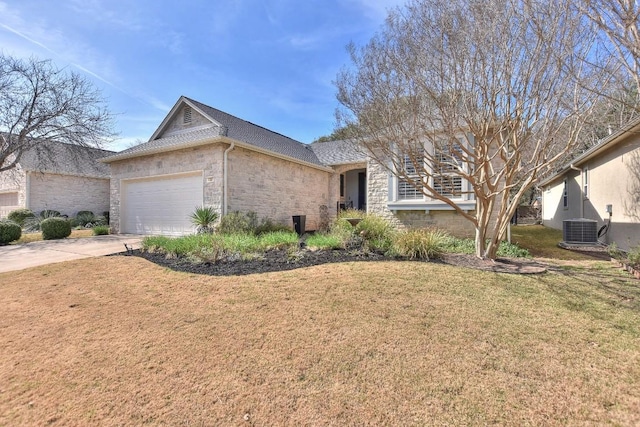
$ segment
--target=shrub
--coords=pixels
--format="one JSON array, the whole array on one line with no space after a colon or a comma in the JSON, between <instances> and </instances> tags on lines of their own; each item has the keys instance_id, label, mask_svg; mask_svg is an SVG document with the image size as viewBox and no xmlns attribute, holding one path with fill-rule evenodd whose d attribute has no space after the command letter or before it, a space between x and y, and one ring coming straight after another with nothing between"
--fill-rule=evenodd
<instances>
[{"instance_id":1,"label":"shrub","mask_svg":"<svg viewBox=\"0 0 640 427\"><path fill-rule=\"evenodd\" d=\"M196 230L198 234L209 234L213 233L214 229L214 224L219 216L213 207L207 207L203 206L201 207L196 207L194 212L190 216L191 222L196 226Z\"/></svg>"},{"instance_id":2,"label":"shrub","mask_svg":"<svg viewBox=\"0 0 640 427\"><path fill-rule=\"evenodd\" d=\"M339 249L344 248L345 241L340 235L334 234L321 233L317 233L307 237L306 242L305 242L308 247L318 249Z\"/></svg>"},{"instance_id":3,"label":"shrub","mask_svg":"<svg viewBox=\"0 0 640 427\"><path fill-rule=\"evenodd\" d=\"M50 210L44 210L38 215L33 216L26 219L24 226L25 230L30 232L39 231L41 230L41 222L47 219L52 218L60 218L60 213L56 211Z\"/></svg>"},{"instance_id":4,"label":"shrub","mask_svg":"<svg viewBox=\"0 0 640 427\"><path fill-rule=\"evenodd\" d=\"M25 221L26 219L34 217L36 215L30 209L22 208L10 212L8 215L8 219L16 223L21 227L24 227Z\"/></svg>"},{"instance_id":5,"label":"shrub","mask_svg":"<svg viewBox=\"0 0 640 427\"><path fill-rule=\"evenodd\" d=\"M96 219L94 214L90 211L81 211L76 214L75 220L79 226L86 227L92 227L95 220Z\"/></svg>"},{"instance_id":6,"label":"shrub","mask_svg":"<svg viewBox=\"0 0 640 427\"><path fill-rule=\"evenodd\" d=\"M103 235L108 235L110 232L110 230L108 226L104 225L97 225L92 228L93 234L94 236Z\"/></svg>"},{"instance_id":7,"label":"shrub","mask_svg":"<svg viewBox=\"0 0 640 427\"><path fill-rule=\"evenodd\" d=\"M292 246L296 246L297 247L299 239L297 234L289 229L289 230L272 231L260 235L259 238L260 246L266 250L267 249L280 248Z\"/></svg>"},{"instance_id":8,"label":"shrub","mask_svg":"<svg viewBox=\"0 0 640 427\"><path fill-rule=\"evenodd\" d=\"M274 221L268 218L263 218L260 223L254 231L256 235L262 235L267 233L282 232L293 232L292 228L286 225L274 222Z\"/></svg>"},{"instance_id":9,"label":"shrub","mask_svg":"<svg viewBox=\"0 0 640 427\"><path fill-rule=\"evenodd\" d=\"M390 249L394 238L395 230L387 220L380 216L373 214L367 214L355 227L355 232L362 238L369 249L385 252Z\"/></svg>"},{"instance_id":10,"label":"shrub","mask_svg":"<svg viewBox=\"0 0 640 427\"><path fill-rule=\"evenodd\" d=\"M411 259L422 259L427 260L440 258L444 250L448 237L446 233L437 229L419 229L402 232L395 237L393 244L393 248L398 255L405 256Z\"/></svg>"},{"instance_id":11,"label":"shrub","mask_svg":"<svg viewBox=\"0 0 640 427\"><path fill-rule=\"evenodd\" d=\"M65 218L55 217L51 217L53 218L48 218L41 221L40 226L42 231L42 235L44 240L60 239L68 237L71 233L71 227L69 222Z\"/></svg>"},{"instance_id":12,"label":"shrub","mask_svg":"<svg viewBox=\"0 0 640 427\"><path fill-rule=\"evenodd\" d=\"M11 220L0 220L0 246L20 239L22 231L19 224Z\"/></svg>"},{"instance_id":13,"label":"shrub","mask_svg":"<svg viewBox=\"0 0 640 427\"><path fill-rule=\"evenodd\" d=\"M47 209L40 212L39 216L43 218L60 217L62 216L60 212L56 210L49 210Z\"/></svg>"},{"instance_id":14,"label":"shrub","mask_svg":"<svg viewBox=\"0 0 640 427\"><path fill-rule=\"evenodd\" d=\"M640 246L636 246L636 247L630 249L630 250L627 254L627 259L630 265L634 267L635 268L640 267Z\"/></svg>"},{"instance_id":15,"label":"shrub","mask_svg":"<svg viewBox=\"0 0 640 427\"><path fill-rule=\"evenodd\" d=\"M218 229L219 232L223 234L253 234L258 226L258 218L256 213L252 211L245 213L234 211L222 217Z\"/></svg>"}]
</instances>

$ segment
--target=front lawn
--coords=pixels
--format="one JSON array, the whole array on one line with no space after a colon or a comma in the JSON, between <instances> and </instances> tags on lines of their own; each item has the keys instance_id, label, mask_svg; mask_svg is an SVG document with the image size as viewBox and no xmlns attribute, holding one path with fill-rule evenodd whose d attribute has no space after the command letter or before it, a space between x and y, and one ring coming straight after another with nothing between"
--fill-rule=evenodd
<instances>
[{"instance_id":1,"label":"front lawn","mask_svg":"<svg viewBox=\"0 0 640 427\"><path fill-rule=\"evenodd\" d=\"M277 273L226 277L214 277L170 271L135 256L86 259L0 275L0 331L0 425L546 425L640 425L640 284L606 262L574 263L573 269L556 269L544 275L523 276L491 273L431 263L399 262L368 262L329 264Z\"/></svg>"},{"instance_id":2,"label":"front lawn","mask_svg":"<svg viewBox=\"0 0 640 427\"><path fill-rule=\"evenodd\" d=\"M43 240L42 233L43 232L37 231L38 232L26 233L23 232L21 238L10 244L20 244ZM92 229L73 229L70 236L67 238L82 238L95 236Z\"/></svg>"}]
</instances>

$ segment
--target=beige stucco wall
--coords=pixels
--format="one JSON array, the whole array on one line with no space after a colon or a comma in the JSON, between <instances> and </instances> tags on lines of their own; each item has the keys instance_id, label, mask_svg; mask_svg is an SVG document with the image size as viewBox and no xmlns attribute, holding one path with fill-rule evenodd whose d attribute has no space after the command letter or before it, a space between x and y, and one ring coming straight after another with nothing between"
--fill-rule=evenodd
<instances>
[{"instance_id":1,"label":"beige stucco wall","mask_svg":"<svg viewBox=\"0 0 640 427\"><path fill-rule=\"evenodd\" d=\"M167 175L201 171L203 176L204 199L202 203L206 206L213 206L220 214L222 206L223 170L223 153L226 146L218 143L205 146L139 157L118 161L111 163L110 204L110 225L114 233L118 233L120 229L120 204L121 200L120 193L123 180L141 178L158 177Z\"/></svg>"},{"instance_id":2,"label":"beige stucco wall","mask_svg":"<svg viewBox=\"0 0 640 427\"><path fill-rule=\"evenodd\" d=\"M280 223L292 226L292 215L306 215L306 230L317 230L321 225L321 209L329 210L329 186L333 173L237 147L227 155L229 162L228 169L228 211L255 211L259 217L266 217Z\"/></svg>"},{"instance_id":3,"label":"beige stucco wall","mask_svg":"<svg viewBox=\"0 0 640 427\"><path fill-rule=\"evenodd\" d=\"M582 188L583 179L582 172L572 170L543 188L543 225L562 230L562 220L582 217L597 220L599 229L608 220L609 215L606 211L606 205L612 205L611 226L606 236L601 240L605 243L615 242L621 248L627 250L631 247L640 245L640 135L633 135L596 157L578 165L580 169L588 167L588 193L585 198ZM568 181L569 209L562 209L562 190L564 176Z\"/></svg>"},{"instance_id":4,"label":"beige stucco wall","mask_svg":"<svg viewBox=\"0 0 640 427\"><path fill-rule=\"evenodd\" d=\"M4 218L13 210L27 206L26 205L26 174L20 167L5 171L0 173L0 193L18 193L18 205L14 206L0 206L0 218Z\"/></svg>"},{"instance_id":5,"label":"beige stucco wall","mask_svg":"<svg viewBox=\"0 0 640 427\"><path fill-rule=\"evenodd\" d=\"M29 194L27 207L36 213L46 209L55 210L72 217L82 210L88 210L100 215L109 210L109 180L107 179L45 173L29 172L28 181Z\"/></svg>"}]
</instances>

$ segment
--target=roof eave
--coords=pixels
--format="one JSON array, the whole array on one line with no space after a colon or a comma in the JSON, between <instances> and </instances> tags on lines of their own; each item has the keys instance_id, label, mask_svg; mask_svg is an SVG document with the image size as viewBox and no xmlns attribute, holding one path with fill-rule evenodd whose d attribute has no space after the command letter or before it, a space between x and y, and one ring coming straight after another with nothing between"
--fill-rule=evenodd
<instances>
[{"instance_id":1,"label":"roof eave","mask_svg":"<svg viewBox=\"0 0 640 427\"><path fill-rule=\"evenodd\" d=\"M335 172L331 167L317 164L310 162L305 161L294 157L282 154L269 150L261 148L245 142L226 137L220 137L220 141L224 142L229 144L234 143L236 147L240 147L284 160L290 161L299 164L317 169L323 171L332 173Z\"/></svg>"},{"instance_id":2,"label":"roof eave","mask_svg":"<svg viewBox=\"0 0 640 427\"><path fill-rule=\"evenodd\" d=\"M111 163L117 161L126 160L139 157L168 152L189 148L192 148L219 142L223 139L220 137L215 137L213 138L206 138L190 142L185 142L178 144L159 147L127 153L119 154L99 159L102 163Z\"/></svg>"},{"instance_id":3,"label":"roof eave","mask_svg":"<svg viewBox=\"0 0 640 427\"><path fill-rule=\"evenodd\" d=\"M562 176L572 169L572 165L576 167L597 156L616 145L627 138L631 132L640 128L640 117L630 122L627 126L626 126L605 138L602 142L594 146L564 166L559 172L539 183L538 186L545 186Z\"/></svg>"}]
</instances>

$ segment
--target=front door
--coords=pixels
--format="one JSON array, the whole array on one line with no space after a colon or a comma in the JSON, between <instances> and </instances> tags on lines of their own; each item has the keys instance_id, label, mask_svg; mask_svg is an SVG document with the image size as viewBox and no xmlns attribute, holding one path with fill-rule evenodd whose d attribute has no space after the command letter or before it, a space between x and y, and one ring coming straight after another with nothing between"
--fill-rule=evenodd
<instances>
[{"instance_id":1,"label":"front door","mask_svg":"<svg viewBox=\"0 0 640 427\"><path fill-rule=\"evenodd\" d=\"M360 210L366 210L366 173L361 171L358 175L358 204L357 208Z\"/></svg>"}]
</instances>

